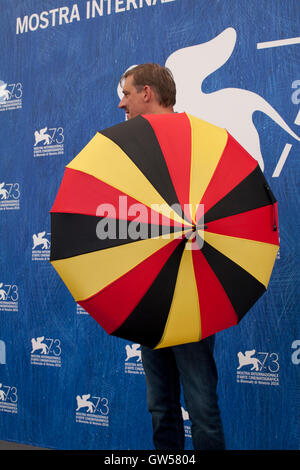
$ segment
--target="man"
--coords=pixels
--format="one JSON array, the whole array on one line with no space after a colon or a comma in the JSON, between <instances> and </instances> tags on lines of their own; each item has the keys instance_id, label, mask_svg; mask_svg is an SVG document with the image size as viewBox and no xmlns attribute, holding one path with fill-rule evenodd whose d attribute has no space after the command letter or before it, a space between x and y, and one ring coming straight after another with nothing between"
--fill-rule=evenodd
<instances>
[{"instance_id":1,"label":"man","mask_svg":"<svg viewBox=\"0 0 300 470\"><path fill-rule=\"evenodd\" d=\"M120 82L123 89L123 97L119 104L119 108L125 110L127 120L142 114L158 114L173 113L173 106L175 105L176 93L176 87L171 74L167 69L156 64L143 64L127 71L121 78Z\"/></svg>"},{"instance_id":2,"label":"man","mask_svg":"<svg viewBox=\"0 0 300 470\"><path fill-rule=\"evenodd\" d=\"M217 396L217 371L213 355L214 341L214 335L199 342L154 350L144 346L141 347L143 365L146 377L148 408L152 415L153 437L155 448L159 450L184 450L184 425L180 401L181 385L182 384L185 402L191 423L192 440L194 448L198 450L221 450L225 449L224 437ZM127 119L131 119L141 114L152 114L173 113L176 100L176 87L171 72L167 69L157 64L142 64L127 71L121 78L120 82L123 89L123 97L119 104L119 108L125 111Z\"/></svg>"}]
</instances>

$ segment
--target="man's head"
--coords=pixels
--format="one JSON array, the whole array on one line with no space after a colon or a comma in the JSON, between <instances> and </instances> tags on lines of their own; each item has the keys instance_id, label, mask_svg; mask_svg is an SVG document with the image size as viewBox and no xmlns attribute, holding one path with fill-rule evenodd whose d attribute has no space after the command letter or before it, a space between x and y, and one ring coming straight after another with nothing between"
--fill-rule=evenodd
<instances>
[{"instance_id":1,"label":"man's head","mask_svg":"<svg viewBox=\"0 0 300 470\"><path fill-rule=\"evenodd\" d=\"M134 67L125 72L121 78L120 83L123 89L123 97L119 104L119 108L125 110L127 118L130 119L141 114L157 114L173 112L173 107L176 101L176 87L171 73L168 69L157 64L149 63L145 63Z\"/></svg>"}]
</instances>

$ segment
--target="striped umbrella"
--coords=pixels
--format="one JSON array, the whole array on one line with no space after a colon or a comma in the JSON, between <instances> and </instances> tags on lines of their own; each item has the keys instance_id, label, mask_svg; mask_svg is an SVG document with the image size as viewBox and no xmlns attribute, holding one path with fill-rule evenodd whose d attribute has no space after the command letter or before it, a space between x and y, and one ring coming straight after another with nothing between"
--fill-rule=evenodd
<instances>
[{"instance_id":1,"label":"striped umbrella","mask_svg":"<svg viewBox=\"0 0 300 470\"><path fill-rule=\"evenodd\" d=\"M110 334L154 348L160 348L197 341L214 333L237 324L267 289L279 245L277 217L277 203L257 163L227 131L186 113L140 116L99 132L67 166L51 212L51 263L66 285L77 302Z\"/></svg>"}]
</instances>

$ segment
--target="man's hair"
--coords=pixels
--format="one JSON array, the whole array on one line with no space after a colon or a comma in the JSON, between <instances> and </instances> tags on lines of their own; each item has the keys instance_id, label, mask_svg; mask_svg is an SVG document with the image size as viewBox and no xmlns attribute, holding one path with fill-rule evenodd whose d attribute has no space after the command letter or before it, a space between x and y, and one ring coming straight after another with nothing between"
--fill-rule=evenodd
<instances>
[{"instance_id":1,"label":"man's hair","mask_svg":"<svg viewBox=\"0 0 300 470\"><path fill-rule=\"evenodd\" d=\"M157 97L159 104L165 107L174 106L176 101L176 86L171 71L167 68L154 63L144 63L136 66L126 71L122 76L120 80L121 86L123 82L128 76L133 76L133 83L137 90L137 91L141 91L144 86L147 85L153 89Z\"/></svg>"}]
</instances>

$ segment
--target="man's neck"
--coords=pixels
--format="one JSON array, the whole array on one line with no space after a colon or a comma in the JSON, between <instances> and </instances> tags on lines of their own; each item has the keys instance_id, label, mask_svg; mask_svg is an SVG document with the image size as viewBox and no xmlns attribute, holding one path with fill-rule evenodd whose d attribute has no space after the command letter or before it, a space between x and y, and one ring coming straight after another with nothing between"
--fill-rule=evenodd
<instances>
[{"instance_id":1,"label":"man's neck","mask_svg":"<svg viewBox=\"0 0 300 470\"><path fill-rule=\"evenodd\" d=\"M167 114L174 113L174 111L173 107L163 107L159 105L160 106L154 106L148 108L150 109L146 111L148 112L143 114Z\"/></svg>"}]
</instances>

